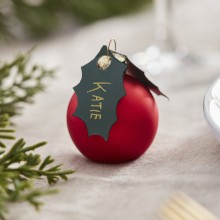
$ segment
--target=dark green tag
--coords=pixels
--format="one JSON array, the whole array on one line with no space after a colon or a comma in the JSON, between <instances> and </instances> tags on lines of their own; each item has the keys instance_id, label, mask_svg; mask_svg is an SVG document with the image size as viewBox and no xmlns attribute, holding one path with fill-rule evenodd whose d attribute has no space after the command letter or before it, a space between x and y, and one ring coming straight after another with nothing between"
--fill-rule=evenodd
<instances>
[{"instance_id":1,"label":"dark green tag","mask_svg":"<svg viewBox=\"0 0 220 220\"><path fill-rule=\"evenodd\" d=\"M117 119L116 112L116 108L119 100L126 94L123 83L123 77L125 73L127 66L126 64L116 59L110 50L107 50L107 46L103 46L97 56L90 62L82 67L82 78L79 84L74 87L75 92L77 96L78 101L78 105L76 111L73 115L78 117L84 121L87 127L88 131L88 135L101 135L106 141L108 138L109 132L113 124ZM103 67L103 69L97 66L98 62L101 58L105 58L107 57L110 61L108 67Z\"/></svg>"}]
</instances>

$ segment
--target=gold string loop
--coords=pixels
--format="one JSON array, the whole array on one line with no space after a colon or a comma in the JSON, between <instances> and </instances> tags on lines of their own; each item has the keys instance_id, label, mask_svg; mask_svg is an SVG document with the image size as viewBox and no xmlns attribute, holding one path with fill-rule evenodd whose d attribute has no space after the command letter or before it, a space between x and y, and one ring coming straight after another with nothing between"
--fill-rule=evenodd
<instances>
[{"instance_id":1,"label":"gold string loop","mask_svg":"<svg viewBox=\"0 0 220 220\"><path fill-rule=\"evenodd\" d=\"M114 45L114 50L112 50L110 51L116 52L116 48L117 50L116 45L116 40L114 38L110 38L112 39L110 40L107 48L107 56L109 56L109 53L110 47L113 41Z\"/></svg>"}]
</instances>

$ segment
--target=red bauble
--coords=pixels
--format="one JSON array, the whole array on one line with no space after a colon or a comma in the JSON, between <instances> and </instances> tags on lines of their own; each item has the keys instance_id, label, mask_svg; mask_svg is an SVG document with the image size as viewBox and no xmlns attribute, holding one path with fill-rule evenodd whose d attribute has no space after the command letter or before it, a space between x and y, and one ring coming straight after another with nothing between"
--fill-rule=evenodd
<instances>
[{"instance_id":1,"label":"red bauble","mask_svg":"<svg viewBox=\"0 0 220 220\"><path fill-rule=\"evenodd\" d=\"M70 101L67 112L67 123L70 135L76 146L82 154L93 161L105 163L116 163L130 161L135 159L142 155L148 148L154 139L158 125L158 111L156 103L150 91L139 82L131 76L125 75L124 78L124 86L126 91L126 95L119 102L117 106L117 121L111 127L108 140L106 142L100 135L94 135L88 136L86 124L79 118L75 116L72 116L76 109L77 105L77 98L76 94L73 95Z\"/></svg>"}]
</instances>

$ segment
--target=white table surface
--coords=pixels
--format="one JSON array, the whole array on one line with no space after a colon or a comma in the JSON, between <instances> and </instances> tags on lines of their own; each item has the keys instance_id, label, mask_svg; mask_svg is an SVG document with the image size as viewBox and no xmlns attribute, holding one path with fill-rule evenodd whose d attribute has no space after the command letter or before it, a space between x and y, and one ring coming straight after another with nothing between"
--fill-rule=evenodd
<instances>
[{"instance_id":1,"label":"white table surface","mask_svg":"<svg viewBox=\"0 0 220 220\"><path fill-rule=\"evenodd\" d=\"M55 79L49 83L46 92L37 96L35 104L25 108L22 116L16 119L17 125L17 137L24 137L30 145L43 140L49 141L47 147L38 150L43 155L53 155L58 163L63 163L66 169L76 169L76 173L71 175L68 182L61 182L56 186L61 190L58 194L41 198L45 204L40 212L36 212L32 207L26 204L16 204L10 205L10 211L9 220L74 220L117 220L121 219L132 220L152 220L157 219L157 214L160 206L176 191L182 191L191 196L220 217L220 145L215 138L204 118L202 106L204 94L211 83L220 73L220 14L218 8L220 4L215 0L185 0L175 1L175 7L173 23L177 41L185 44L190 50L202 57L201 62L184 67L174 73L154 77L150 77L170 99L169 103L165 98L155 96L159 109L160 119L158 132L152 145L146 153L139 159L129 163L114 165L97 164L88 160L81 155L72 142L67 131L65 118L67 106L70 98L73 93L72 87L79 82L81 75L80 67L92 59L103 44L107 44L110 38L114 37L117 41L118 51L130 55L146 47L152 38L153 22L152 12L143 12L128 16L115 18L102 21L41 42L37 42L38 47L34 53L33 60L49 67L59 66L60 68ZM2 57L9 58L15 53L29 49L35 42L1 46ZM46 187L46 183L42 182L39 186Z\"/></svg>"}]
</instances>

